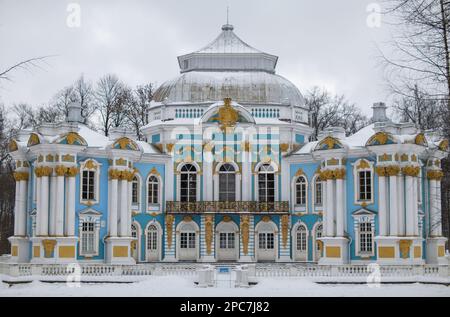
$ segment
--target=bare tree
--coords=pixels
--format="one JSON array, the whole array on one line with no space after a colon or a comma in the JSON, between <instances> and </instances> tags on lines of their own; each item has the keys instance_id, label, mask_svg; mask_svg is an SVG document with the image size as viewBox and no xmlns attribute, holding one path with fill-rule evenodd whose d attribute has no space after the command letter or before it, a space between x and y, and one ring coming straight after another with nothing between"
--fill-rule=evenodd
<instances>
[{"instance_id":1,"label":"bare tree","mask_svg":"<svg viewBox=\"0 0 450 317\"><path fill-rule=\"evenodd\" d=\"M317 139L319 132L328 127L343 127L347 135L354 134L368 123L367 119L356 105L349 103L343 95L338 95L332 96L327 90L315 87L310 91L308 92L305 98L306 100L306 105L309 107L311 115L311 125L314 129L313 135L313 139Z\"/></svg>"},{"instance_id":2,"label":"bare tree","mask_svg":"<svg viewBox=\"0 0 450 317\"><path fill-rule=\"evenodd\" d=\"M125 105L127 101L127 97L129 93L123 83L114 75L106 75L98 81L95 93L96 109L100 116L100 128L107 137L111 128L122 126L126 119L125 110Z\"/></svg>"},{"instance_id":3,"label":"bare tree","mask_svg":"<svg viewBox=\"0 0 450 317\"><path fill-rule=\"evenodd\" d=\"M145 84L147 85L137 86L130 98L128 100L126 115L129 122L133 128L137 136L138 140L143 140L144 136L140 130L144 126L148 123L147 120L147 115L151 100L153 99L154 88L153 84Z\"/></svg>"},{"instance_id":4,"label":"bare tree","mask_svg":"<svg viewBox=\"0 0 450 317\"><path fill-rule=\"evenodd\" d=\"M15 64L9 67L2 71L0 71L0 80L4 80L11 81L11 76L10 76L12 72L19 69L23 70L30 71L31 68L41 68L41 64L48 58L52 56L40 56L42 57L37 57L28 59Z\"/></svg>"}]
</instances>

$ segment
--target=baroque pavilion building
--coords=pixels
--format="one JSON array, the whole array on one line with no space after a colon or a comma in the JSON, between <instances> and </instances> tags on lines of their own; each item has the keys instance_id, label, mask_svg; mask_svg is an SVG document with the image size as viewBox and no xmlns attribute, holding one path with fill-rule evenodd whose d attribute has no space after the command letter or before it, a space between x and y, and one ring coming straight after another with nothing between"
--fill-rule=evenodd
<instances>
[{"instance_id":1,"label":"baroque pavilion building","mask_svg":"<svg viewBox=\"0 0 450 317\"><path fill-rule=\"evenodd\" d=\"M373 104L373 123L348 137L341 128L330 128L321 132L317 141L310 141L309 111L297 86L275 73L278 57L255 49L236 36L232 25L226 24L213 42L198 51L178 57L180 75L160 86L155 93L148 115L149 124L141 129L148 142L139 141L125 129L116 129L107 137L83 125L79 106L72 104L65 122L44 124L32 131L24 130L9 144L10 153L15 161L16 194L14 236L10 237L12 262L59 263L83 262L121 264L168 261L215 262L317 262L321 264L357 264L374 262L382 264L439 264L445 262L445 241L441 227L441 161L448 153L448 141L439 138L436 133L420 131L411 123L393 123L387 117L384 103Z\"/></svg>"}]
</instances>

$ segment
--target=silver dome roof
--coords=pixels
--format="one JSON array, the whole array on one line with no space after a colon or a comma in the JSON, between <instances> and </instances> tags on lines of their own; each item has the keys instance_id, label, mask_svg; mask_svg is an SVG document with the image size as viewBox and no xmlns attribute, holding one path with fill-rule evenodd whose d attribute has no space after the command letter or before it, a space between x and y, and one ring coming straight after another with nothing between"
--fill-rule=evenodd
<instances>
[{"instance_id":1,"label":"silver dome roof","mask_svg":"<svg viewBox=\"0 0 450 317\"><path fill-rule=\"evenodd\" d=\"M215 102L228 97L240 104L288 104L296 106L304 106L304 100L302 95L295 85L283 77L278 75L265 72L243 72L191 72L183 73L178 77L161 85L154 94L154 102L177 103L200 103Z\"/></svg>"},{"instance_id":2,"label":"silver dome roof","mask_svg":"<svg viewBox=\"0 0 450 317\"><path fill-rule=\"evenodd\" d=\"M198 51L178 57L181 75L174 79L163 84L155 91L154 102L177 103L205 103L218 101L228 97L241 104L259 104L263 105L278 104L287 104L295 106L303 106L305 102L300 92L294 84L275 73L278 57L263 52L252 47L240 39L233 31L234 27L228 24L223 26L220 34L214 41Z\"/></svg>"}]
</instances>

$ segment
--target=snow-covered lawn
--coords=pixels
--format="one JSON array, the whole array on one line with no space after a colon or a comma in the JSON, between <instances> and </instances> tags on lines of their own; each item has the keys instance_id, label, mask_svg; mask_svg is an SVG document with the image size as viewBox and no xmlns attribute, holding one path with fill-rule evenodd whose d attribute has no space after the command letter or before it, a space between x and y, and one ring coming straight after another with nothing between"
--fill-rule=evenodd
<instances>
[{"instance_id":1,"label":"snow-covered lawn","mask_svg":"<svg viewBox=\"0 0 450 317\"><path fill-rule=\"evenodd\" d=\"M329 285L317 284L307 278L261 278L258 284L249 288L229 288L225 286L209 288L200 288L194 285L192 278L188 278L169 276L150 276L130 284L88 284L82 283L80 287L69 287L64 283L56 283L52 284L34 281L30 284L21 284L10 286L4 283L0 283L0 297L11 296L86 296L90 297L101 296L128 296L132 297L145 296L176 297L192 297L211 296L266 297L280 296L293 297L324 296L340 297L349 296L415 296L419 297L428 296L450 297L450 287L441 285L407 284L397 285L383 284L378 288L371 288L366 285Z\"/></svg>"}]
</instances>

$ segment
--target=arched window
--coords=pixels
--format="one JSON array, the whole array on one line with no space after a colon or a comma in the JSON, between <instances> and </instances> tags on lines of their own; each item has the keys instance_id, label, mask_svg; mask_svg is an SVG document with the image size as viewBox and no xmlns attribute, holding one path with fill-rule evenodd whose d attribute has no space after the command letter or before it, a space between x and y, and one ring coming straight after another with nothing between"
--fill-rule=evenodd
<instances>
[{"instance_id":1,"label":"arched window","mask_svg":"<svg viewBox=\"0 0 450 317\"><path fill-rule=\"evenodd\" d=\"M314 202L315 206L322 206L323 202L323 184L321 179L319 178L321 177L316 177L314 184Z\"/></svg>"},{"instance_id":2,"label":"arched window","mask_svg":"<svg viewBox=\"0 0 450 317\"><path fill-rule=\"evenodd\" d=\"M133 238L137 238L137 229L135 225L133 223L131 226L131 235Z\"/></svg>"},{"instance_id":3,"label":"arched window","mask_svg":"<svg viewBox=\"0 0 450 317\"><path fill-rule=\"evenodd\" d=\"M190 164L186 164L182 166L180 173L180 201L185 202L196 202L197 190L197 171L194 165Z\"/></svg>"},{"instance_id":4,"label":"arched window","mask_svg":"<svg viewBox=\"0 0 450 317\"><path fill-rule=\"evenodd\" d=\"M149 225L147 231L147 250L157 250L157 246L158 240L157 241L158 234L158 230L156 226L154 225Z\"/></svg>"},{"instance_id":5,"label":"arched window","mask_svg":"<svg viewBox=\"0 0 450 317\"><path fill-rule=\"evenodd\" d=\"M304 225L299 225L297 229L296 236L296 247L298 251L302 251L303 252L307 250L307 230Z\"/></svg>"},{"instance_id":6,"label":"arched window","mask_svg":"<svg viewBox=\"0 0 450 317\"><path fill-rule=\"evenodd\" d=\"M301 176L297 178L296 185L296 204L299 205L306 205L307 185L306 180L304 176Z\"/></svg>"},{"instance_id":7,"label":"arched window","mask_svg":"<svg viewBox=\"0 0 450 317\"><path fill-rule=\"evenodd\" d=\"M219 172L219 201L236 201L236 187L235 168L230 164L225 164L220 167Z\"/></svg>"},{"instance_id":8,"label":"arched window","mask_svg":"<svg viewBox=\"0 0 450 317\"><path fill-rule=\"evenodd\" d=\"M159 182L158 178L154 175L151 175L148 179L148 204L158 204L159 202Z\"/></svg>"},{"instance_id":9,"label":"arched window","mask_svg":"<svg viewBox=\"0 0 450 317\"><path fill-rule=\"evenodd\" d=\"M258 174L259 201L266 202L275 202L275 175L273 167L269 164L265 164L260 167Z\"/></svg>"},{"instance_id":10,"label":"arched window","mask_svg":"<svg viewBox=\"0 0 450 317\"><path fill-rule=\"evenodd\" d=\"M132 181L132 204L133 206L137 206L139 205L140 197L140 187L139 180L137 176L134 176L133 180Z\"/></svg>"}]
</instances>

